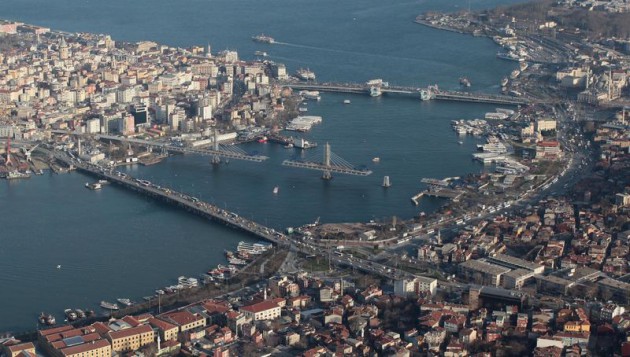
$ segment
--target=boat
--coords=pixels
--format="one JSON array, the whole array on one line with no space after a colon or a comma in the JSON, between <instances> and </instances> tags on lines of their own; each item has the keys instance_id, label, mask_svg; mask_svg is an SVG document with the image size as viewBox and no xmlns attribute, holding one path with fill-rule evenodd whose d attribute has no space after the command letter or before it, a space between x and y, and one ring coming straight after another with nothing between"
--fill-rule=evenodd
<instances>
[{"instance_id":1,"label":"boat","mask_svg":"<svg viewBox=\"0 0 630 357\"><path fill-rule=\"evenodd\" d=\"M299 92L299 95L303 97L304 99L317 100L317 101L321 100L320 92L318 91L308 91L304 90Z\"/></svg>"},{"instance_id":2,"label":"boat","mask_svg":"<svg viewBox=\"0 0 630 357\"><path fill-rule=\"evenodd\" d=\"M308 69L301 68L296 71L296 75L299 79L307 81L313 81L317 78L316 77L315 73Z\"/></svg>"},{"instance_id":3,"label":"boat","mask_svg":"<svg viewBox=\"0 0 630 357\"><path fill-rule=\"evenodd\" d=\"M297 111L302 112L307 112L308 110L307 108L301 107L297 109L299 110Z\"/></svg>"},{"instance_id":4,"label":"boat","mask_svg":"<svg viewBox=\"0 0 630 357\"><path fill-rule=\"evenodd\" d=\"M77 313L71 309L65 309L64 312L68 320L69 321L73 321L77 319L78 317Z\"/></svg>"},{"instance_id":5,"label":"boat","mask_svg":"<svg viewBox=\"0 0 630 357\"><path fill-rule=\"evenodd\" d=\"M507 85L509 81L510 80L506 77L504 77L501 82L501 87L503 87L507 86Z\"/></svg>"},{"instance_id":6,"label":"boat","mask_svg":"<svg viewBox=\"0 0 630 357\"><path fill-rule=\"evenodd\" d=\"M384 176L382 186L385 188L387 188L391 186L391 184L389 176Z\"/></svg>"},{"instance_id":7,"label":"boat","mask_svg":"<svg viewBox=\"0 0 630 357\"><path fill-rule=\"evenodd\" d=\"M485 119L498 120L504 120L508 118L509 116L508 114L500 112L489 112L485 114Z\"/></svg>"},{"instance_id":8,"label":"boat","mask_svg":"<svg viewBox=\"0 0 630 357\"><path fill-rule=\"evenodd\" d=\"M102 186L99 182L91 184L87 183L86 182L85 187L91 190L98 190L102 189Z\"/></svg>"},{"instance_id":9,"label":"boat","mask_svg":"<svg viewBox=\"0 0 630 357\"><path fill-rule=\"evenodd\" d=\"M381 87L375 86L371 87L370 88L370 96L374 97L378 97L382 95Z\"/></svg>"},{"instance_id":10,"label":"boat","mask_svg":"<svg viewBox=\"0 0 630 357\"><path fill-rule=\"evenodd\" d=\"M101 307L105 309L112 310L118 310L119 308L117 304L112 303L104 301L101 301L100 304Z\"/></svg>"},{"instance_id":11,"label":"boat","mask_svg":"<svg viewBox=\"0 0 630 357\"><path fill-rule=\"evenodd\" d=\"M102 185L109 184L109 181L102 179L97 181L99 182L98 183Z\"/></svg>"},{"instance_id":12,"label":"boat","mask_svg":"<svg viewBox=\"0 0 630 357\"><path fill-rule=\"evenodd\" d=\"M258 141L260 143L267 143L268 139L266 136L263 136L259 138Z\"/></svg>"},{"instance_id":13,"label":"boat","mask_svg":"<svg viewBox=\"0 0 630 357\"><path fill-rule=\"evenodd\" d=\"M299 138L294 142L293 146L296 148L303 149L308 149L312 148L317 147L317 143L312 143L308 141L303 138Z\"/></svg>"},{"instance_id":14,"label":"boat","mask_svg":"<svg viewBox=\"0 0 630 357\"><path fill-rule=\"evenodd\" d=\"M134 304L133 303L130 299L124 298L118 298L117 301L122 304L126 306L130 306Z\"/></svg>"},{"instance_id":15,"label":"boat","mask_svg":"<svg viewBox=\"0 0 630 357\"><path fill-rule=\"evenodd\" d=\"M527 62L520 62L519 67L521 72L526 70L528 67L528 66Z\"/></svg>"},{"instance_id":16,"label":"boat","mask_svg":"<svg viewBox=\"0 0 630 357\"><path fill-rule=\"evenodd\" d=\"M499 51L496 56L501 59L513 61L521 62L524 60L512 52L503 52Z\"/></svg>"},{"instance_id":17,"label":"boat","mask_svg":"<svg viewBox=\"0 0 630 357\"><path fill-rule=\"evenodd\" d=\"M256 42L263 43L271 44L275 43L275 39L269 36L262 34L251 37L253 38L251 39Z\"/></svg>"},{"instance_id":18,"label":"boat","mask_svg":"<svg viewBox=\"0 0 630 357\"><path fill-rule=\"evenodd\" d=\"M272 191L274 195L278 194L279 190L279 188L280 187L276 186L272 189L274 190Z\"/></svg>"},{"instance_id":19,"label":"boat","mask_svg":"<svg viewBox=\"0 0 630 357\"><path fill-rule=\"evenodd\" d=\"M289 143L285 145L284 148L289 149L293 148L294 146L294 144L290 143Z\"/></svg>"},{"instance_id":20,"label":"boat","mask_svg":"<svg viewBox=\"0 0 630 357\"><path fill-rule=\"evenodd\" d=\"M256 56L260 56L264 57L268 56L267 52L263 51L255 51L254 53Z\"/></svg>"},{"instance_id":21,"label":"boat","mask_svg":"<svg viewBox=\"0 0 630 357\"><path fill-rule=\"evenodd\" d=\"M469 79L465 77L460 77L459 80L460 85L462 85L464 87L470 87L471 85L471 83Z\"/></svg>"},{"instance_id":22,"label":"boat","mask_svg":"<svg viewBox=\"0 0 630 357\"><path fill-rule=\"evenodd\" d=\"M512 79L516 79L520 74L520 70L516 69L511 72L510 77Z\"/></svg>"},{"instance_id":23,"label":"boat","mask_svg":"<svg viewBox=\"0 0 630 357\"><path fill-rule=\"evenodd\" d=\"M40 324L44 324L50 326L54 325L56 324L56 320L55 317L50 314L45 314L43 311L38 318Z\"/></svg>"},{"instance_id":24,"label":"boat","mask_svg":"<svg viewBox=\"0 0 630 357\"><path fill-rule=\"evenodd\" d=\"M80 309L76 309L75 311L77 315L78 318L81 319L86 317L86 313L82 310Z\"/></svg>"},{"instance_id":25,"label":"boat","mask_svg":"<svg viewBox=\"0 0 630 357\"><path fill-rule=\"evenodd\" d=\"M30 174L26 173L22 173L17 171L11 171L7 173L5 177L7 180L20 179L27 179L31 177Z\"/></svg>"},{"instance_id":26,"label":"boat","mask_svg":"<svg viewBox=\"0 0 630 357\"><path fill-rule=\"evenodd\" d=\"M95 315L95 312L92 310L89 309L85 311L85 313L87 317L91 317Z\"/></svg>"},{"instance_id":27,"label":"boat","mask_svg":"<svg viewBox=\"0 0 630 357\"><path fill-rule=\"evenodd\" d=\"M348 99L346 99L342 102L345 104L351 104L351 101Z\"/></svg>"},{"instance_id":28,"label":"boat","mask_svg":"<svg viewBox=\"0 0 630 357\"><path fill-rule=\"evenodd\" d=\"M376 163L380 162L380 158L378 157L374 157L372 160L372 162Z\"/></svg>"},{"instance_id":29,"label":"boat","mask_svg":"<svg viewBox=\"0 0 630 357\"><path fill-rule=\"evenodd\" d=\"M460 145L463 145L463 141L458 141L459 146Z\"/></svg>"}]
</instances>

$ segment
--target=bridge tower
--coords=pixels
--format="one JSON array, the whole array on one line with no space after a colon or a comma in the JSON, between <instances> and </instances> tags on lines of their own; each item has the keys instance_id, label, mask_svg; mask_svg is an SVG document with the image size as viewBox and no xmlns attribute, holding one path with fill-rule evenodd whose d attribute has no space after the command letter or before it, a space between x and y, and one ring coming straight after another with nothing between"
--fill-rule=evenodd
<instances>
[{"instance_id":1,"label":"bridge tower","mask_svg":"<svg viewBox=\"0 0 630 357\"><path fill-rule=\"evenodd\" d=\"M323 164L326 168L323 172L322 179L327 180L328 180L332 179L332 175L330 170L331 152L329 143L326 143L324 149L324 157Z\"/></svg>"},{"instance_id":2,"label":"bridge tower","mask_svg":"<svg viewBox=\"0 0 630 357\"><path fill-rule=\"evenodd\" d=\"M213 150L218 153L219 149L218 138L217 131L216 127L214 128L213 129ZM216 165L220 164L221 160L220 156L216 153L212 156L211 161L212 165Z\"/></svg>"}]
</instances>

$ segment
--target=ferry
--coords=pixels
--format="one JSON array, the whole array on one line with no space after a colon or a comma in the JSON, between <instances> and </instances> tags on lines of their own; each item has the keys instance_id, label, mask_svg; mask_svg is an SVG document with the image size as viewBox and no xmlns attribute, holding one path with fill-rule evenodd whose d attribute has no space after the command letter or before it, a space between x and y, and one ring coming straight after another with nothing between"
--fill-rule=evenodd
<instances>
[{"instance_id":1,"label":"ferry","mask_svg":"<svg viewBox=\"0 0 630 357\"><path fill-rule=\"evenodd\" d=\"M133 303L130 299L124 298L118 298L117 301L122 304L126 306L130 306L134 304Z\"/></svg>"},{"instance_id":2,"label":"ferry","mask_svg":"<svg viewBox=\"0 0 630 357\"><path fill-rule=\"evenodd\" d=\"M460 85L464 87L470 87L471 85L471 83L469 79L465 77L460 77L459 80Z\"/></svg>"},{"instance_id":3,"label":"ferry","mask_svg":"<svg viewBox=\"0 0 630 357\"><path fill-rule=\"evenodd\" d=\"M100 305L103 309L114 310L118 310L119 308L117 304L111 303L105 301L101 301L100 304Z\"/></svg>"},{"instance_id":4,"label":"ferry","mask_svg":"<svg viewBox=\"0 0 630 357\"><path fill-rule=\"evenodd\" d=\"M317 100L317 101L321 100L320 92L318 91L308 91L304 90L299 92L299 95L303 97L304 99Z\"/></svg>"},{"instance_id":5,"label":"ferry","mask_svg":"<svg viewBox=\"0 0 630 357\"><path fill-rule=\"evenodd\" d=\"M512 52L502 52L498 51L496 56L501 59L513 61L521 62L524 60Z\"/></svg>"},{"instance_id":6,"label":"ferry","mask_svg":"<svg viewBox=\"0 0 630 357\"><path fill-rule=\"evenodd\" d=\"M102 189L102 186L99 182L91 184L87 183L86 182L85 187L92 190L98 190Z\"/></svg>"},{"instance_id":7,"label":"ferry","mask_svg":"<svg viewBox=\"0 0 630 357\"><path fill-rule=\"evenodd\" d=\"M380 158L379 157L375 157L371 160L373 161L371 162L378 163L380 162Z\"/></svg>"},{"instance_id":8,"label":"ferry","mask_svg":"<svg viewBox=\"0 0 630 357\"><path fill-rule=\"evenodd\" d=\"M263 43L271 44L275 43L275 39L269 36L263 35L265 34L262 34L251 37L253 38L251 39L256 42Z\"/></svg>"},{"instance_id":9,"label":"ferry","mask_svg":"<svg viewBox=\"0 0 630 357\"><path fill-rule=\"evenodd\" d=\"M26 173L22 173L17 171L11 171L7 173L5 177L7 180L20 179L27 179L31 177L30 174Z\"/></svg>"},{"instance_id":10,"label":"ferry","mask_svg":"<svg viewBox=\"0 0 630 357\"><path fill-rule=\"evenodd\" d=\"M268 56L267 52L263 51L256 51L253 53L257 56L266 57Z\"/></svg>"},{"instance_id":11,"label":"ferry","mask_svg":"<svg viewBox=\"0 0 630 357\"><path fill-rule=\"evenodd\" d=\"M315 73L308 69L301 68L297 70L296 75L299 79L307 81L313 81L317 78L316 77Z\"/></svg>"}]
</instances>

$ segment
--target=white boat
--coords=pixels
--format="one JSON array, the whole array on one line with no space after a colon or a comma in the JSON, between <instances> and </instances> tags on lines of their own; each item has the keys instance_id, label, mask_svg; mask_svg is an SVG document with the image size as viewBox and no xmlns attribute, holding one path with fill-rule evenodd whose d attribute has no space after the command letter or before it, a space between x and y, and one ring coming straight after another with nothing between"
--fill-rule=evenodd
<instances>
[{"instance_id":1,"label":"white boat","mask_svg":"<svg viewBox=\"0 0 630 357\"><path fill-rule=\"evenodd\" d=\"M303 107L299 107L298 110L300 112L307 112L308 110L307 108Z\"/></svg>"},{"instance_id":2,"label":"white boat","mask_svg":"<svg viewBox=\"0 0 630 357\"><path fill-rule=\"evenodd\" d=\"M380 158L378 157L374 157L372 160L372 162L376 163L380 162Z\"/></svg>"},{"instance_id":3,"label":"white boat","mask_svg":"<svg viewBox=\"0 0 630 357\"><path fill-rule=\"evenodd\" d=\"M134 303L129 299L125 298L118 298L117 301L122 304L126 306L130 306Z\"/></svg>"},{"instance_id":4,"label":"white boat","mask_svg":"<svg viewBox=\"0 0 630 357\"><path fill-rule=\"evenodd\" d=\"M298 93L305 99L316 100L318 101L321 100L320 92L318 91L312 91L303 90Z\"/></svg>"},{"instance_id":5,"label":"white boat","mask_svg":"<svg viewBox=\"0 0 630 357\"><path fill-rule=\"evenodd\" d=\"M277 186L276 186L272 189L274 190L272 191L275 196L276 193L277 195L279 191L279 187Z\"/></svg>"},{"instance_id":6,"label":"white boat","mask_svg":"<svg viewBox=\"0 0 630 357\"><path fill-rule=\"evenodd\" d=\"M346 99L342 102L345 104L351 104L351 101L348 99Z\"/></svg>"},{"instance_id":7,"label":"white boat","mask_svg":"<svg viewBox=\"0 0 630 357\"><path fill-rule=\"evenodd\" d=\"M252 38L253 41L261 43L273 44L276 41L272 37L262 34L254 36Z\"/></svg>"},{"instance_id":8,"label":"white boat","mask_svg":"<svg viewBox=\"0 0 630 357\"><path fill-rule=\"evenodd\" d=\"M101 307L105 309L112 310L118 310L119 308L117 304L111 303L105 301L101 301L100 304Z\"/></svg>"},{"instance_id":9,"label":"white boat","mask_svg":"<svg viewBox=\"0 0 630 357\"><path fill-rule=\"evenodd\" d=\"M301 68L297 70L296 75L299 79L307 81L311 81L316 79L315 73L308 69Z\"/></svg>"},{"instance_id":10,"label":"white boat","mask_svg":"<svg viewBox=\"0 0 630 357\"><path fill-rule=\"evenodd\" d=\"M257 56L261 56L264 57L268 56L267 52L263 51L255 51L255 53L253 53Z\"/></svg>"}]
</instances>

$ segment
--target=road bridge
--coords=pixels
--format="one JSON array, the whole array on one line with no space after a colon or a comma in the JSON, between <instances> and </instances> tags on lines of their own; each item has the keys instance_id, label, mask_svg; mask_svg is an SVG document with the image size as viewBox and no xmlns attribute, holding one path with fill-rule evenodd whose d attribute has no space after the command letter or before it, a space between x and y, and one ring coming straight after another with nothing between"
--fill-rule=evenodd
<instances>
[{"instance_id":1,"label":"road bridge","mask_svg":"<svg viewBox=\"0 0 630 357\"><path fill-rule=\"evenodd\" d=\"M441 90L436 86L430 86L425 88L387 85L376 85L356 83L332 83L334 82L321 83L305 82L307 83L285 82L279 83L286 87L298 90L329 92L357 94L368 94L372 96L380 96L386 94L404 95L423 100L435 100L467 102L493 104L508 105L524 105L532 103L532 99L525 97L517 97L502 95L456 91Z\"/></svg>"},{"instance_id":2,"label":"road bridge","mask_svg":"<svg viewBox=\"0 0 630 357\"><path fill-rule=\"evenodd\" d=\"M95 135L95 139L110 140L145 147L150 150L159 149L166 151L187 154L195 154L208 156L212 157L211 161L214 165L220 163L222 159L231 159L257 162L261 162L268 159L268 156L256 155L250 155L240 148L232 145L222 145L218 143L216 131L215 130L212 148L197 148L185 146L180 146L165 142L160 142L152 140L148 140L109 135ZM67 134L81 136L85 134L64 131L60 130L54 130L53 133L62 134Z\"/></svg>"},{"instance_id":3,"label":"road bridge","mask_svg":"<svg viewBox=\"0 0 630 357\"><path fill-rule=\"evenodd\" d=\"M287 238L284 234L277 232L273 229L239 216L237 214L200 200L187 194L156 185L148 181L137 179L123 173L74 159L69 158L65 153L52 151L39 147L35 149L47 155L51 156L69 166L74 166L77 170L137 192L175 205L200 216L219 222L246 232L277 244L284 245L288 244Z\"/></svg>"}]
</instances>

